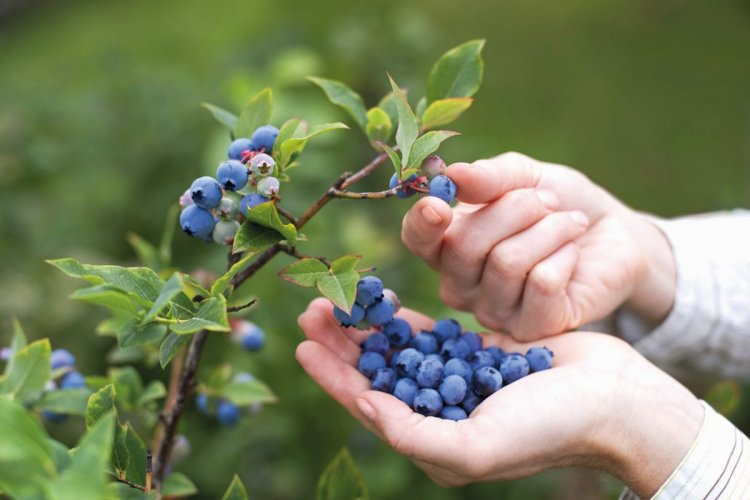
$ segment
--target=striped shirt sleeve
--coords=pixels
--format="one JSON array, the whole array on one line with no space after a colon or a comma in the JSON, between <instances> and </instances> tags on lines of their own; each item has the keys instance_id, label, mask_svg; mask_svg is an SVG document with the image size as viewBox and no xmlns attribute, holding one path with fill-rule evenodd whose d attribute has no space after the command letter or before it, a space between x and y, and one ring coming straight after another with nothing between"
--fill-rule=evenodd
<instances>
[{"instance_id":1,"label":"striped shirt sleeve","mask_svg":"<svg viewBox=\"0 0 750 500\"><path fill-rule=\"evenodd\" d=\"M704 421L694 444L678 467L654 495L651 500L691 500L696 499L719 500L747 500L750 496L750 440L725 418L714 410L705 402L701 401L705 409ZM626 488L620 496L619 500L639 500L638 496Z\"/></svg>"}]
</instances>

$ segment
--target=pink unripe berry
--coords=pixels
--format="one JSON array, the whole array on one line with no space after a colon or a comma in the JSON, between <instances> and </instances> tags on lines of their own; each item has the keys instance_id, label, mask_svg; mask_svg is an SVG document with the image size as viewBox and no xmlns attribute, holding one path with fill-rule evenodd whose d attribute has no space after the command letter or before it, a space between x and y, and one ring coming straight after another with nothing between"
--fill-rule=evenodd
<instances>
[{"instance_id":1,"label":"pink unripe berry","mask_svg":"<svg viewBox=\"0 0 750 500\"><path fill-rule=\"evenodd\" d=\"M436 155L433 155L426 158L423 162L421 166L421 170L430 178L440 175L444 175L446 167L446 165L442 158Z\"/></svg>"}]
</instances>

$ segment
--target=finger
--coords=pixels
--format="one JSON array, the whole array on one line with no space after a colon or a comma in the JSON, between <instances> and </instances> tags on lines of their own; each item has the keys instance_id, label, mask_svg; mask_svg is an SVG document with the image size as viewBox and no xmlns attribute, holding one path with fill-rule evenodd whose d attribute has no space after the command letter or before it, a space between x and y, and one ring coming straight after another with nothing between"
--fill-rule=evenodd
<instances>
[{"instance_id":1,"label":"finger","mask_svg":"<svg viewBox=\"0 0 750 500\"><path fill-rule=\"evenodd\" d=\"M572 212L553 212L526 230L500 242L489 253L483 272L476 299L474 311L479 322L490 329L515 331L517 327L511 320L518 318L518 310L526 279L535 265L584 232L589 222L583 212ZM550 314L549 309L543 313Z\"/></svg>"},{"instance_id":2,"label":"finger","mask_svg":"<svg viewBox=\"0 0 750 500\"><path fill-rule=\"evenodd\" d=\"M500 198L507 192L518 189L537 187L542 176L541 170L537 161L527 156L517 153L509 152L490 159L479 160L471 164L465 163L453 164L446 169L446 175L454 181L457 187L457 196L460 201L470 203L488 203Z\"/></svg>"},{"instance_id":3,"label":"finger","mask_svg":"<svg viewBox=\"0 0 750 500\"><path fill-rule=\"evenodd\" d=\"M472 213L462 216L459 223L455 222L446 231L440 256L441 284L443 288L443 299L450 306L461 309L472 309L485 261L492 248L500 242L535 224L557 206L558 200L552 191L544 190L520 189L507 193L495 202L491 203Z\"/></svg>"},{"instance_id":4,"label":"finger","mask_svg":"<svg viewBox=\"0 0 750 500\"><path fill-rule=\"evenodd\" d=\"M436 265L442 241L443 234L450 224L452 219L452 212L450 206L437 198L428 196L421 199L408 211L403 220L402 225L401 237L403 242L409 250L432 267Z\"/></svg>"},{"instance_id":5,"label":"finger","mask_svg":"<svg viewBox=\"0 0 750 500\"><path fill-rule=\"evenodd\" d=\"M312 302L307 310L299 317L298 322L308 339L315 341L324 346L339 357L344 362L354 366L360 355L359 343L351 337L359 334L348 332L344 330L354 330L349 328L345 329L339 326L332 313L333 308L330 302L324 299L318 299Z\"/></svg>"}]
</instances>

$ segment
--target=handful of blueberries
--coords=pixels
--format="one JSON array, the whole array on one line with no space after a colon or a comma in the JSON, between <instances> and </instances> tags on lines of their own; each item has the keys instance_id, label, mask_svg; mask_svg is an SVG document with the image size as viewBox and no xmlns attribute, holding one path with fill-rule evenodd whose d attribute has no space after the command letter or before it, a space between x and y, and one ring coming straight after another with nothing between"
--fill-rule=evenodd
<instances>
[{"instance_id":1,"label":"handful of blueberries","mask_svg":"<svg viewBox=\"0 0 750 500\"><path fill-rule=\"evenodd\" d=\"M552 366L553 353L545 347L531 347L525 355L515 352L507 353L495 346L483 348L482 336L474 332L463 332L459 323L453 319L438 320L431 331L421 331L414 335L410 324L405 319L393 317L400 305L393 291L383 289L382 281L375 277L365 277L358 282L356 302L350 315L338 308L334 308L334 315L343 326L355 326L364 319L371 326L380 327L361 344L362 352L357 364L358 371L370 379L372 389L392 394L421 414L454 420L466 419L483 400L501 388L532 373L548 369Z\"/></svg>"}]
</instances>

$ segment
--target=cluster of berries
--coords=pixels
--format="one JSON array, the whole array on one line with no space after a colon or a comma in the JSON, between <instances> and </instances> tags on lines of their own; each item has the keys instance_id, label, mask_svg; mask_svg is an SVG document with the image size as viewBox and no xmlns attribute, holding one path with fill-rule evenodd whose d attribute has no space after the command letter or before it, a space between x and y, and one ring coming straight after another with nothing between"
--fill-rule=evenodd
<instances>
[{"instance_id":1,"label":"cluster of berries","mask_svg":"<svg viewBox=\"0 0 750 500\"><path fill-rule=\"evenodd\" d=\"M389 185L390 189L398 188L395 195L400 198L408 198L419 192L427 192L428 195L437 197L450 204L455 199L457 189L455 183L445 175L446 164L440 156L434 155L426 158L422 163L420 169L421 176L415 173L403 180L399 180L398 176L394 173L390 180Z\"/></svg>"},{"instance_id":2,"label":"cluster of berries","mask_svg":"<svg viewBox=\"0 0 750 500\"><path fill-rule=\"evenodd\" d=\"M392 291L386 296L382 281L375 277L365 277L357 284L356 302L351 314L334 307L334 315L343 327L355 326L364 319L371 326L379 328L361 344L362 352L357 364L358 371L370 379L372 389L392 394L421 414L455 420L465 419L482 401L505 385L512 383L532 373L548 369L552 366L553 353L545 347L533 347L524 355L515 352L507 353L495 346L483 348L482 336L474 332L463 332L459 323L453 319L438 320L431 331L422 331L414 335L411 325L405 320L392 315L400 306Z\"/></svg>"},{"instance_id":3,"label":"cluster of berries","mask_svg":"<svg viewBox=\"0 0 750 500\"><path fill-rule=\"evenodd\" d=\"M85 377L79 372L75 370L75 357L68 351L64 349L56 349L51 352L50 358L54 379L49 381L45 391L85 388L86 384ZM43 411L42 414L43 419L51 423L60 423L66 420L67 415L49 411Z\"/></svg>"},{"instance_id":4,"label":"cluster of berries","mask_svg":"<svg viewBox=\"0 0 750 500\"><path fill-rule=\"evenodd\" d=\"M244 413L256 414L263 408L260 403L252 404L246 407L240 407L228 400L223 398L213 398L203 393L199 393L196 398L196 404L199 411L204 414L209 415L213 415L220 424L226 426L231 426L237 423ZM238 372L232 379L232 383L241 383L255 380L254 376L246 372Z\"/></svg>"},{"instance_id":5,"label":"cluster of berries","mask_svg":"<svg viewBox=\"0 0 750 500\"><path fill-rule=\"evenodd\" d=\"M216 172L216 178L206 176L196 179L180 198L180 204L183 210L180 216L180 224L184 232L191 236L226 245L231 244L248 209L272 200L279 192L280 184L278 178L273 176L277 165L271 154L279 129L271 125L264 125L255 130L250 138L240 138L233 141L228 148L228 159L219 165ZM228 194L235 191L242 196L239 203Z\"/></svg>"}]
</instances>

